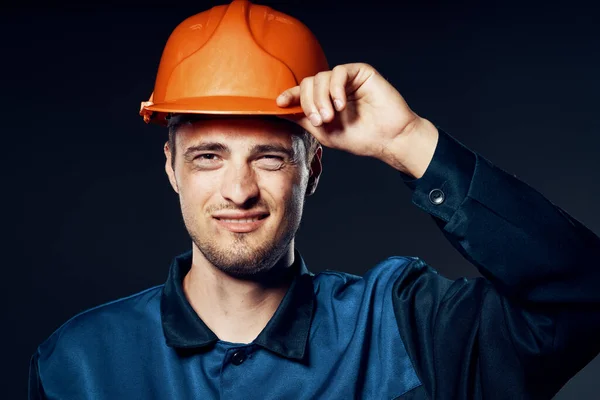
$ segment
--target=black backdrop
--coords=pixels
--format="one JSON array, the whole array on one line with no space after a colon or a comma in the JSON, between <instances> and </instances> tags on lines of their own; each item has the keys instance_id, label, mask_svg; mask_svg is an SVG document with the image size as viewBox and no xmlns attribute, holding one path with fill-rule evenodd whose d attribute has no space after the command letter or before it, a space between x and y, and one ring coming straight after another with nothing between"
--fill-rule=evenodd
<instances>
[{"instance_id":1,"label":"black backdrop","mask_svg":"<svg viewBox=\"0 0 600 400\"><path fill-rule=\"evenodd\" d=\"M166 131L143 123L138 114L139 102L149 97L163 46L173 28L185 18L215 4L207 1L179 2L165 4L49 3L41 7L25 3L5 5L0 14L2 44L2 130L4 141L3 205L5 212L3 326L5 341L5 398L25 398L28 362L37 345L70 317L87 308L164 282L171 257L191 247L180 216L177 199L164 176L162 147ZM600 229L600 216L596 208L600 195L600 121L597 110L600 105L600 33L597 10L573 3L535 6L444 4L428 1L398 2L268 1L263 2L306 22L320 40L331 65L359 61L371 63L401 91L413 109L442 127L467 146L524 180L598 233ZM360 274L390 255L417 255L449 277L477 276L476 270L446 241L429 216L410 204L410 193L394 170L380 162L325 149L323 175L317 192L308 202L296 243L311 270L336 269ZM597 399L600 388L600 359L596 359L567 384L556 399Z\"/></svg>"}]
</instances>

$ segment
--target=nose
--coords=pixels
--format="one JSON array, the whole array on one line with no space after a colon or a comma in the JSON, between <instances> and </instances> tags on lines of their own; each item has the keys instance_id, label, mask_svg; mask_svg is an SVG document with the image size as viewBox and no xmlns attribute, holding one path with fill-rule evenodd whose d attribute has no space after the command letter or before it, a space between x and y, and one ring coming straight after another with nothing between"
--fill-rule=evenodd
<instances>
[{"instance_id":1,"label":"nose","mask_svg":"<svg viewBox=\"0 0 600 400\"><path fill-rule=\"evenodd\" d=\"M240 163L236 165L232 163L226 167L226 168L221 187L221 194L225 199L230 201L241 207L248 206L258 198L259 190L255 174L252 168L246 163Z\"/></svg>"}]
</instances>

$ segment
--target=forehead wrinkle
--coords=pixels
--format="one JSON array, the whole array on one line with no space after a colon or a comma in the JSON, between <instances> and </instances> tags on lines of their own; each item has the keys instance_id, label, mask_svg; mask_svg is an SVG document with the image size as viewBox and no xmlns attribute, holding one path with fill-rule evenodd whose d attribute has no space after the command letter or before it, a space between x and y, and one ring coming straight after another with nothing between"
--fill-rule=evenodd
<instances>
[{"instance_id":1,"label":"forehead wrinkle","mask_svg":"<svg viewBox=\"0 0 600 400\"><path fill-rule=\"evenodd\" d=\"M200 129L187 130L185 136L193 143L186 147L197 145L203 142L219 142L230 148L228 142L234 141L243 145L249 150L258 145L271 145L275 144L289 148L296 148L293 136L298 136L293 134L285 132L269 132L260 128L250 130L242 128L230 127L226 129L211 126Z\"/></svg>"},{"instance_id":2,"label":"forehead wrinkle","mask_svg":"<svg viewBox=\"0 0 600 400\"><path fill-rule=\"evenodd\" d=\"M194 121L189 124L198 128L206 128L212 130L223 131L229 134L239 135L240 134L245 134L244 131L250 131L251 133L264 132L269 132L278 135L282 133L291 134L296 131L291 128L292 122L280 121L276 121L269 119L259 119L255 118L243 119L221 119L218 118L214 119Z\"/></svg>"}]
</instances>

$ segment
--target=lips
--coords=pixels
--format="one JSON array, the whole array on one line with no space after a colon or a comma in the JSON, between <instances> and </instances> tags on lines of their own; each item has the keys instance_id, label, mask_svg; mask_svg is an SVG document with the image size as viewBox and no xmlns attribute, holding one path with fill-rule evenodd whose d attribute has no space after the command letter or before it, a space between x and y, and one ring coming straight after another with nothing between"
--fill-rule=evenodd
<instances>
[{"instance_id":1,"label":"lips","mask_svg":"<svg viewBox=\"0 0 600 400\"><path fill-rule=\"evenodd\" d=\"M259 217L255 218L247 218L241 219L243 218L237 219L223 218L219 218L221 221L229 223L247 223L257 221L262 218L257 218Z\"/></svg>"},{"instance_id":2,"label":"lips","mask_svg":"<svg viewBox=\"0 0 600 400\"><path fill-rule=\"evenodd\" d=\"M264 224L264 222L269 215L267 212L253 212L247 213L222 213L217 215L213 215L219 226L220 226L232 232L241 233L245 233L254 231Z\"/></svg>"}]
</instances>

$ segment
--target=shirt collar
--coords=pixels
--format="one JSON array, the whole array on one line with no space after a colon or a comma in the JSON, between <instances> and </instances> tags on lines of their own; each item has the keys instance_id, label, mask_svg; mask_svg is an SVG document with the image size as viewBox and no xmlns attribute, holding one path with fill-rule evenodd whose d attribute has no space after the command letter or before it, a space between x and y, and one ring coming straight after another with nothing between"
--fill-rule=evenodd
<instances>
[{"instance_id":1,"label":"shirt collar","mask_svg":"<svg viewBox=\"0 0 600 400\"><path fill-rule=\"evenodd\" d=\"M275 313L263 330L253 342L273 352L290 359L302 360L305 354L314 307L314 293L312 280L313 274L309 272L299 252L294 250L295 260L291 267L294 274L293 280L290 286ZM218 338L206 325L196 313L185 296L182 285L183 279L191 267L192 257L193 252L189 251L174 258L161 297L161 317L163 330L168 346L178 348L193 349L207 348L217 342Z\"/></svg>"}]
</instances>

